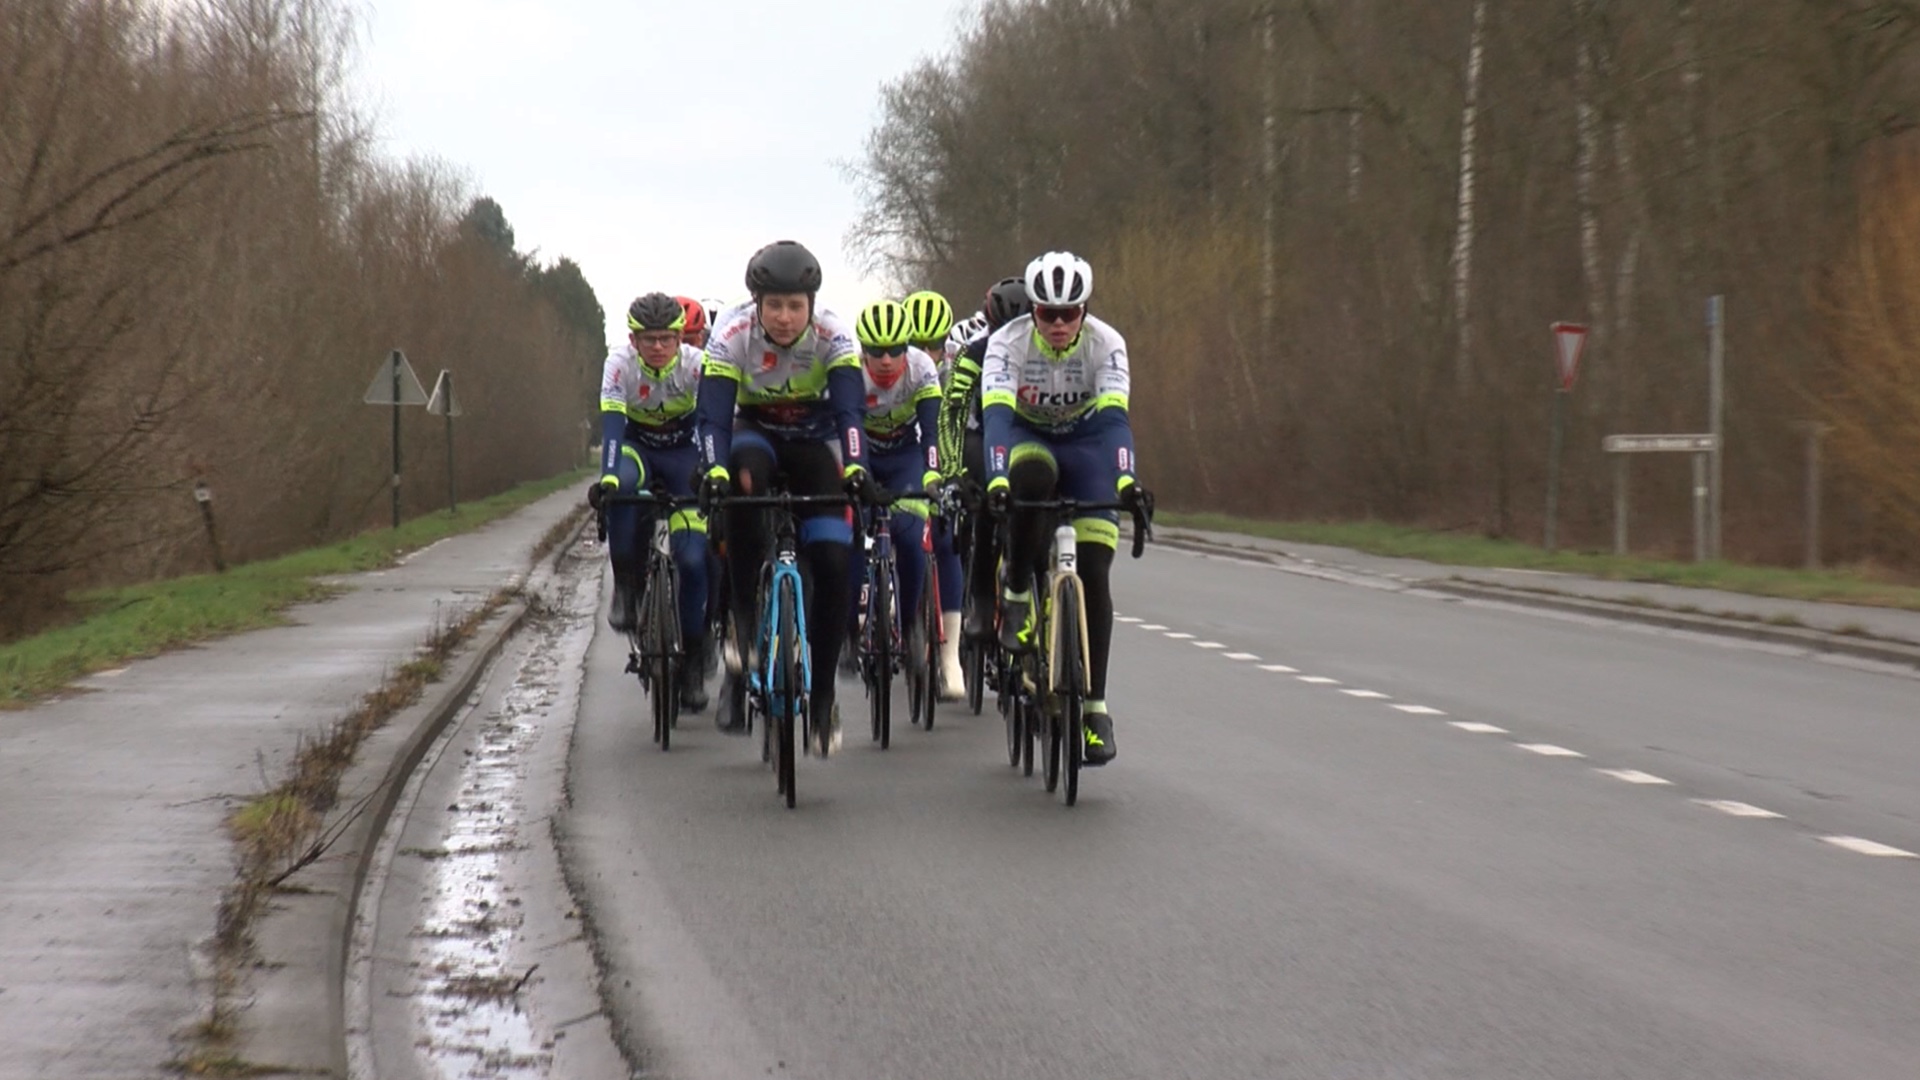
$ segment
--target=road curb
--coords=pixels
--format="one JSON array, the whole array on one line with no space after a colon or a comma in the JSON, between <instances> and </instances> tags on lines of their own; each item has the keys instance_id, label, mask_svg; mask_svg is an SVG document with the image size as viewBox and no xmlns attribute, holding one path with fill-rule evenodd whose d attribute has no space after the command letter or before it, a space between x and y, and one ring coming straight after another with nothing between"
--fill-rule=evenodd
<instances>
[{"instance_id":1,"label":"road curb","mask_svg":"<svg viewBox=\"0 0 1920 1080\"><path fill-rule=\"evenodd\" d=\"M258 963L246 973L237 1010L236 1048L242 1060L271 1068L311 1071L342 1078L349 1076L346 977L362 891L374 857L377 840L387 828L409 776L474 693L509 640L522 627L531 609L528 599L576 545L589 519L583 519L550 554L534 557L515 581L523 597L502 607L452 663L447 677L424 688L423 697L368 737L340 782L340 806L347 807L360 797L369 800L333 845L337 857L319 860L292 879L301 891L277 897L252 932Z\"/></svg>"},{"instance_id":2,"label":"road curb","mask_svg":"<svg viewBox=\"0 0 1920 1080\"><path fill-rule=\"evenodd\" d=\"M1773 625L1766 622L1684 611L1649 603L1631 603L1543 589L1527 589L1464 578L1421 578L1380 574L1317 560L1303 560L1288 553L1214 542L1204 538L1183 534L1154 540L1156 544L1198 552L1258 560L1284 570L1285 561L1297 561L1317 572L1330 568L1342 571L1336 579L1401 591L1418 590L1469 599L1488 600L1597 617L1800 648L1811 652L1846 656L1920 670L1920 643L1862 634L1845 634L1813 627Z\"/></svg>"},{"instance_id":3,"label":"road curb","mask_svg":"<svg viewBox=\"0 0 1920 1080\"><path fill-rule=\"evenodd\" d=\"M1468 598L1490 600L1590 615L1611 619L1797 647L1816 652L1845 655L1920 669L1920 645L1889 639L1838 633L1807 627L1779 626L1766 623L1560 593L1515 588L1467 579L1436 579L1420 582L1418 588Z\"/></svg>"}]
</instances>

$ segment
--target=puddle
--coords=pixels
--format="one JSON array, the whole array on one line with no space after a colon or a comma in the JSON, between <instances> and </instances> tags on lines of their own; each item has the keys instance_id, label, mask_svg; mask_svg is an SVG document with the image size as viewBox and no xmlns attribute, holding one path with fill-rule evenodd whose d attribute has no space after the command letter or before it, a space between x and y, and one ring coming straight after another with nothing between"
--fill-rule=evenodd
<instances>
[{"instance_id":1,"label":"puddle","mask_svg":"<svg viewBox=\"0 0 1920 1080\"><path fill-rule=\"evenodd\" d=\"M417 988L414 1003L419 1059L436 1077L485 1078L546 1076L553 1063L553 1041L542 1035L521 1004L521 992L540 977L536 966L514 960L516 939L522 927L521 900L512 893L509 862L523 846L522 832L529 827L525 798L526 758L555 699L559 657L556 629L548 626L496 710L482 719L463 763L455 800L445 810L446 827L440 848L403 852L427 862L430 894L420 924L414 929Z\"/></svg>"}]
</instances>

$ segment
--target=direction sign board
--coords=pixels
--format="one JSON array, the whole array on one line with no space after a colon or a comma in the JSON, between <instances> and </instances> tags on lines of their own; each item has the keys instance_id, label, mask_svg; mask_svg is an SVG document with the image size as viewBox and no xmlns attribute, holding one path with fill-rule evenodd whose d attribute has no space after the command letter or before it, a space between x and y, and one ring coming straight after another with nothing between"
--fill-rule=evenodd
<instances>
[{"instance_id":1,"label":"direction sign board","mask_svg":"<svg viewBox=\"0 0 1920 1080\"><path fill-rule=\"evenodd\" d=\"M1607 435L1603 441L1603 450L1608 453L1654 452L1711 452L1718 449L1718 437L1711 434L1633 434L1629 435Z\"/></svg>"},{"instance_id":2,"label":"direction sign board","mask_svg":"<svg viewBox=\"0 0 1920 1080\"><path fill-rule=\"evenodd\" d=\"M429 398L402 350L395 349L379 367L363 399L364 403L379 405L425 405ZM395 369L397 365L398 371L398 394L395 393Z\"/></svg>"},{"instance_id":3,"label":"direction sign board","mask_svg":"<svg viewBox=\"0 0 1920 1080\"><path fill-rule=\"evenodd\" d=\"M1557 321L1550 326L1556 341L1556 367L1559 380L1559 387L1562 392L1570 391L1573 387L1584 350L1588 329L1586 325Z\"/></svg>"}]
</instances>

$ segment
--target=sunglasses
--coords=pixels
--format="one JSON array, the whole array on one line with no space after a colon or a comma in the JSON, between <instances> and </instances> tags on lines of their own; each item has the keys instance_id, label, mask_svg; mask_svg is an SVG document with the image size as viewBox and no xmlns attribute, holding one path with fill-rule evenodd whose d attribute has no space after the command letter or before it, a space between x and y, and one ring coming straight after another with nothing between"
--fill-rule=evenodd
<instances>
[{"instance_id":1,"label":"sunglasses","mask_svg":"<svg viewBox=\"0 0 1920 1080\"><path fill-rule=\"evenodd\" d=\"M1053 324L1064 324L1069 323L1080 317L1083 312L1082 308L1076 306L1070 307L1058 307L1036 306L1033 310L1033 315L1036 321Z\"/></svg>"},{"instance_id":2,"label":"sunglasses","mask_svg":"<svg viewBox=\"0 0 1920 1080\"><path fill-rule=\"evenodd\" d=\"M908 346L902 344L886 347L862 346L866 355L877 357L883 356L890 357L896 357L905 356Z\"/></svg>"}]
</instances>

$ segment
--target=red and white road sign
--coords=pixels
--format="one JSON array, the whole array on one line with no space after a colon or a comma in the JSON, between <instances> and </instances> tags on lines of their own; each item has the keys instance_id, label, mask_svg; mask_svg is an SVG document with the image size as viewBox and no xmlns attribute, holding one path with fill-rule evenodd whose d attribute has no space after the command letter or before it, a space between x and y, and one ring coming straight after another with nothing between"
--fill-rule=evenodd
<instances>
[{"instance_id":1,"label":"red and white road sign","mask_svg":"<svg viewBox=\"0 0 1920 1080\"><path fill-rule=\"evenodd\" d=\"M1575 383L1589 328L1582 324L1555 322L1551 327L1556 343L1556 359L1559 388L1562 392L1570 391Z\"/></svg>"}]
</instances>

